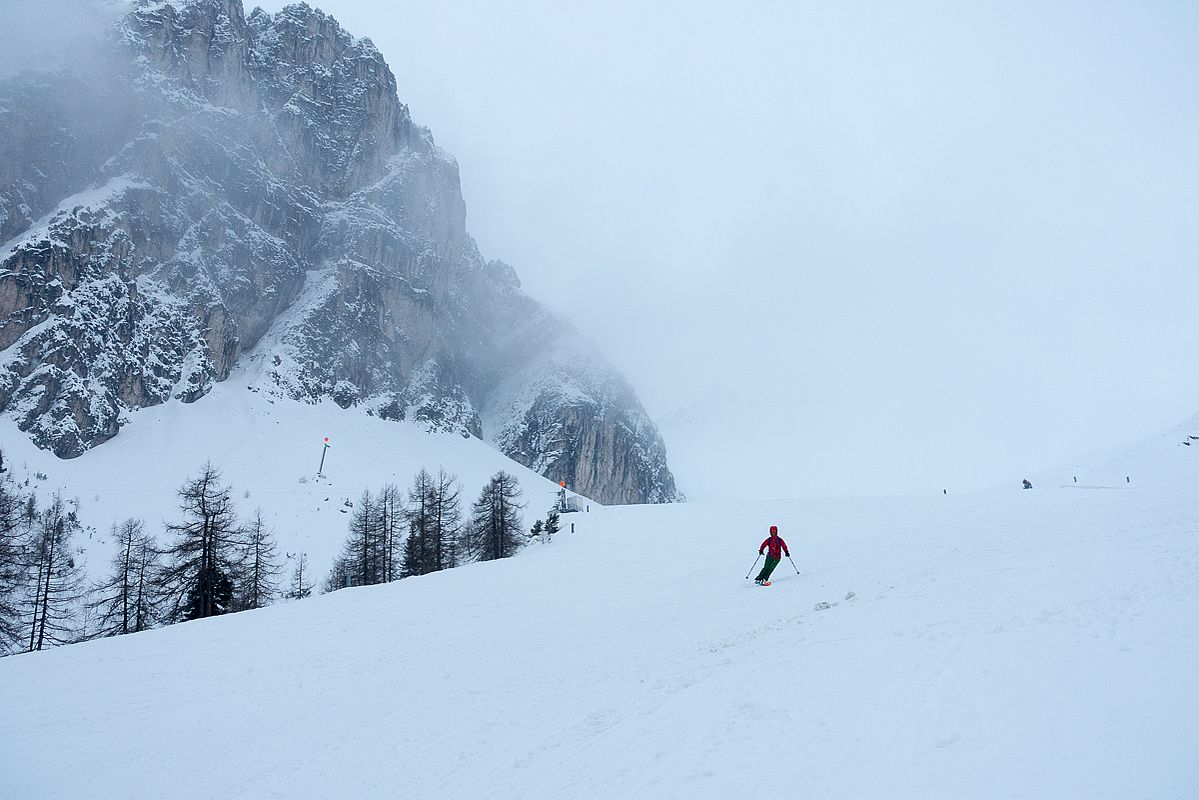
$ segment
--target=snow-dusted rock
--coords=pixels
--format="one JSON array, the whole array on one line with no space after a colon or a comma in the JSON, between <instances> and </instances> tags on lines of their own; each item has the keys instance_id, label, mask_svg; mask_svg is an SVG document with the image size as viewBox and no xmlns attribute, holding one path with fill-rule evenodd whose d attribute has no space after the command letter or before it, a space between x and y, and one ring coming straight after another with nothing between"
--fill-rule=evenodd
<instances>
[{"instance_id":1,"label":"snow-dusted rock","mask_svg":"<svg viewBox=\"0 0 1199 800\"><path fill-rule=\"evenodd\" d=\"M411 117L397 96L396 79L371 41L349 36L333 18L304 4L246 16L239 0L142 0L109 31L109 61L72 75L25 73L0 84L0 308L0 405L40 445L68 458L117 434L125 410L171 400L197 401L243 358L254 362L261 388L302 401L330 397L343 406L362 405L382 417L423 421L429 428L479 436L548 477L605 502L662 502L677 498L661 439L628 386L567 323L524 295L512 267L484 260L466 229L457 165Z\"/></svg>"}]
</instances>

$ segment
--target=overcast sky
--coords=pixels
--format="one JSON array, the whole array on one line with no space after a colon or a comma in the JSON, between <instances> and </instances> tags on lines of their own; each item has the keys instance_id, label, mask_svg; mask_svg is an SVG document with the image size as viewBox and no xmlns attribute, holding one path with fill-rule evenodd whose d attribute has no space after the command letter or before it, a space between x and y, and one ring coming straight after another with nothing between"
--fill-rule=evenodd
<instances>
[{"instance_id":1,"label":"overcast sky","mask_svg":"<svg viewBox=\"0 0 1199 800\"><path fill-rule=\"evenodd\" d=\"M485 255L513 263L529 293L571 318L629 378L663 431L679 483L692 499L961 491L1007 483L1101 447L1147 436L1199 411L1199 3L943 3L529 2L322 0L318 5L384 51L414 118L459 160L470 228ZM22 51L21 23L0 37L8 64L36 57ZM72 30L54 23L56 42Z\"/></svg>"},{"instance_id":2,"label":"overcast sky","mask_svg":"<svg viewBox=\"0 0 1199 800\"><path fill-rule=\"evenodd\" d=\"M957 491L1008 483L1102 446L1151 435L1199 409L1199 5L1192 3L962 3L523 2L324 0L318 5L381 48L397 77L401 99L459 161L471 229L485 255L513 263L530 293L571 317L630 379L664 432L680 485L693 498Z\"/></svg>"}]
</instances>

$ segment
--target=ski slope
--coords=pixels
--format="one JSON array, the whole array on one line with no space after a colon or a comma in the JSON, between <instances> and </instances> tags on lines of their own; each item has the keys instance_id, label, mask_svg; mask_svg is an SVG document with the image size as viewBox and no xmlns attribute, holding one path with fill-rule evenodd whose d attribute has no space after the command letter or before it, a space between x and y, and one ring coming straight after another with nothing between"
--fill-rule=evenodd
<instances>
[{"instance_id":1,"label":"ski slope","mask_svg":"<svg viewBox=\"0 0 1199 800\"><path fill-rule=\"evenodd\" d=\"M1136 456L1158 465L1157 479L1097 492L1052 486L972 495L599 509L566 517L577 529L511 559L128 636L0 659L0 796L7 798L620 798L1195 798L1199 791L1199 452L1164 439ZM759 589L743 578L769 523L778 523L802 573L783 560L772 587Z\"/></svg>"}]
</instances>

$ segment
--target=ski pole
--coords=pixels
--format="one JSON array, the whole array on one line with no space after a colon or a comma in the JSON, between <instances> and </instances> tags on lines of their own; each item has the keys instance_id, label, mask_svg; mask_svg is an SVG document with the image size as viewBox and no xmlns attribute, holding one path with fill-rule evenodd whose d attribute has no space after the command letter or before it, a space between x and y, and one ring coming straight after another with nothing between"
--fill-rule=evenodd
<instances>
[{"instance_id":1,"label":"ski pole","mask_svg":"<svg viewBox=\"0 0 1199 800\"><path fill-rule=\"evenodd\" d=\"M800 573L797 567L789 554L787 556L788 560L792 563L793 567L795 570L797 575L800 574Z\"/></svg>"},{"instance_id":2,"label":"ski pole","mask_svg":"<svg viewBox=\"0 0 1199 800\"><path fill-rule=\"evenodd\" d=\"M759 553L752 565L750 570L745 577L748 579L753 571L754 568L760 559L762 554L760 553Z\"/></svg>"}]
</instances>

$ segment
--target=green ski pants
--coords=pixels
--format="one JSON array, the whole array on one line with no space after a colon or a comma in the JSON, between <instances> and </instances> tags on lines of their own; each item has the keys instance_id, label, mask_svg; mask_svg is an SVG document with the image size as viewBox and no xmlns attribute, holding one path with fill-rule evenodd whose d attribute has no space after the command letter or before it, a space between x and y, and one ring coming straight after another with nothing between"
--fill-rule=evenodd
<instances>
[{"instance_id":1,"label":"green ski pants","mask_svg":"<svg viewBox=\"0 0 1199 800\"><path fill-rule=\"evenodd\" d=\"M762 581L768 580L775 567L780 563L781 559L769 556L768 555L762 569L755 580Z\"/></svg>"}]
</instances>

